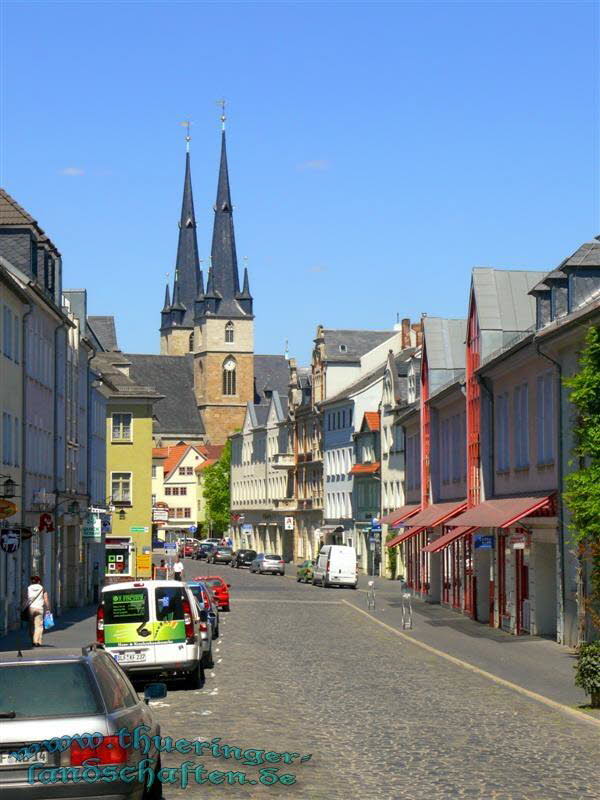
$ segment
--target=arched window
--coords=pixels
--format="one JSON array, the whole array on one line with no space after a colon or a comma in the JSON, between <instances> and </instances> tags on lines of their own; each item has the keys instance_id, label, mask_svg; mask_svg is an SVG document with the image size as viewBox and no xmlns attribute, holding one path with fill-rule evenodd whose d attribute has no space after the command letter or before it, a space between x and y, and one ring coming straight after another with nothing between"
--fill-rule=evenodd
<instances>
[{"instance_id":1,"label":"arched window","mask_svg":"<svg viewBox=\"0 0 600 800\"><path fill-rule=\"evenodd\" d=\"M233 322L230 321L225 324L225 343L234 343L234 327Z\"/></svg>"},{"instance_id":2,"label":"arched window","mask_svg":"<svg viewBox=\"0 0 600 800\"><path fill-rule=\"evenodd\" d=\"M189 337L189 351L192 352L193 352L194 348L194 333L193 330Z\"/></svg>"},{"instance_id":3,"label":"arched window","mask_svg":"<svg viewBox=\"0 0 600 800\"><path fill-rule=\"evenodd\" d=\"M223 364L223 395L231 396L236 394L236 363L234 358L228 357Z\"/></svg>"}]
</instances>

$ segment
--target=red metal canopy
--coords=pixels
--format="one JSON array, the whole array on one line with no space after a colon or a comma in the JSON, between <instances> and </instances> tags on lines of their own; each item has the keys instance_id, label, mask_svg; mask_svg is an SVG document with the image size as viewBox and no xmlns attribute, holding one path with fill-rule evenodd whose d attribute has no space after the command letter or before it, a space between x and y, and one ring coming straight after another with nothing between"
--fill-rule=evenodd
<instances>
[{"instance_id":1,"label":"red metal canopy","mask_svg":"<svg viewBox=\"0 0 600 800\"><path fill-rule=\"evenodd\" d=\"M425 529L422 525L421 527L412 527L406 530L395 537L386 543L387 547L393 547L414 536Z\"/></svg>"},{"instance_id":2,"label":"red metal canopy","mask_svg":"<svg viewBox=\"0 0 600 800\"><path fill-rule=\"evenodd\" d=\"M352 467L349 474L371 474L379 472L380 466L380 462L375 462L368 464L357 464Z\"/></svg>"},{"instance_id":3,"label":"red metal canopy","mask_svg":"<svg viewBox=\"0 0 600 800\"><path fill-rule=\"evenodd\" d=\"M388 515L381 517L380 523L381 522L393 527L396 524L408 518L420 510L420 505L415 504L413 505L406 505L397 509Z\"/></svg>"},{"instance_id":4,"label":"red metal canopy","mask_svg":"<svg viewBox=\"0 0 600 800\"><path fill-rule=\"evenodd\" d=\"M438 552L448 546L453 542L462 537L478 529L477 527L461 526L457 526L422 548L422 551L432 553Z\"/></svg>"},{"instance_id":5,"label":"red metal canopy","mask_svg":"<svg viewBox=\"0 0 600 800\"><path fill-rule=\"evenodd\" d=\"M549 494L513 497L496 498L489 500L469 509L452 520L452 525L498 528L509 528L525 517L533 515L537 512L543 512L537 515L553 514L553 501L554 493Z\"/></svg>"},{"instance_id":6,"label":"red metal canopy","mask_svg":"<svg viewBox=\"0 0 600 800\"><path fill-rule=\"evenodd\" d=\"M444 523L451 518L465 510L467 506L466 500L458 502L457 501L433 504L426 507L410 518L410 522L411 526L431 527L435 527Z\"/></svg>"}]
</instances>

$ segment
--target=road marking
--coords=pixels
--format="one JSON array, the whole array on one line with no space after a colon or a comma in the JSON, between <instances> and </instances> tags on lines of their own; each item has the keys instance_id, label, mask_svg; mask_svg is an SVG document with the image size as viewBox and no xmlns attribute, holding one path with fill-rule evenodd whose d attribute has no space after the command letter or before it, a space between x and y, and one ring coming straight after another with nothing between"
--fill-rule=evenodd
<instances>
[{"instance_id":1,"label":"road marking","mask_svg":"<svg viewBox=\"0 0 600 800\"><path fill-rule=\"evenodd\" d=\"M592 717L584 712L556 701L511 682L455 657L443 651L439 650L404 633L383 622L347 600L340 601L397 636L417 646L454 664L484 677L498 684L511 689L521 694L557 710L594 725L600 727L600 719Z\"/></svg>"}]
</instances>

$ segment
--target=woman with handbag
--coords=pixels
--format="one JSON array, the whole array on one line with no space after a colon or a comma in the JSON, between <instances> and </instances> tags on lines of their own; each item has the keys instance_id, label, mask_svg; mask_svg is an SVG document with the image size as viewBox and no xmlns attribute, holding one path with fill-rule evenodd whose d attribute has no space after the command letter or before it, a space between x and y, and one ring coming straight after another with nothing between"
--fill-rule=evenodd
<instances>
[{"instance_id":1,"label":"woman with handbag","mask_svg":"<svg viewBox=\"0 0 600 800\"><path fill-rule=\"evenodd\" d=\"M39 576L31 576L31 582L26 591L27 597L27 602L23 610L22 617L27 613L29 624L29 629L32 640L33 647L41 646L44 629L44 612L45 608L49 608L49 601L47 593L42 585Z\"/></svg>"}]
</instances>

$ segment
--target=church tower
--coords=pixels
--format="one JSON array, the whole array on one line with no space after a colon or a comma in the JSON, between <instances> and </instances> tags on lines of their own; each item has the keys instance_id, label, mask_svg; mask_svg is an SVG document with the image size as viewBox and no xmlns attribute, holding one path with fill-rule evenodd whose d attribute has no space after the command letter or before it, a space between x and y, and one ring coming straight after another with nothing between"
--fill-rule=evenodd
<instances>
[{"instance_id":1,"label":"church tower","mask_svg":"<svg viewBox=\"0 0 600 800\"><path fill-rule=\"evenodd\" d=\"M235 242L226 147L225 119L222 115L221 152L214 220L210 267L205 288L202 273L198 270L197 290L193 321L194 379L196 398L209 443L222 444L233 431L242 427L247 402L254 402L254 329L253 300L250 293L248 273L245 268L242 289L240 285ZM185 324L189 324L187 299L182 298L186 310L182 318Z\"/></svg>"},{"instance_id":2,"label":"church tower","mask_svg":"<svg viewBox=\"0 0 600 800\"><path fill-rule=\"evenodd\" d=\"M191 177L189 145L189 128L186 140L186 161L183 196L179 229L179 234L172 299L170 299L168 284L165 293L165 303L161 313L160 342L160 355L182 355L193 351L194 319L194 305L200 289L200 273Z\"/></svg>"}]
</instances>

